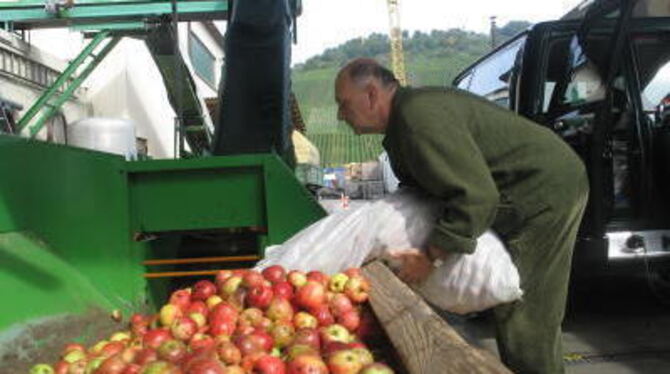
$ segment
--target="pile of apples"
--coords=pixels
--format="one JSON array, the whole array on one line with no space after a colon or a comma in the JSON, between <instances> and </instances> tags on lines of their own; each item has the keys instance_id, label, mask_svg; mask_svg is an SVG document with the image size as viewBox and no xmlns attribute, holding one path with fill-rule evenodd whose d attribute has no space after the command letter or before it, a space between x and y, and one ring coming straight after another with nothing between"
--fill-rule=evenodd
<instances>
[{"instance_id":1,"label":"pile of apples","mask_svg":"<svg viewBox=\"0 0 670 374\"><path fill-rule=\"evenodd\" d=\"M80 344L67 344L56 365L38 364L31 369L31 374L324 374L392 374L392 370L384 363L376 362L371 351L366 344L375 340L369 338L380 332L373 316L362 305L367 301L370 284L359 269L352 269L330 276L318 271L305 272L294 270L289 272L276 264L260 272L252 270L225 270L218 272L214 280L200 280L191 287L174 291L159 313L152 315L133 314L129 321L129 330L119 332L87 349Z\"/></svg>"}]
</instances>

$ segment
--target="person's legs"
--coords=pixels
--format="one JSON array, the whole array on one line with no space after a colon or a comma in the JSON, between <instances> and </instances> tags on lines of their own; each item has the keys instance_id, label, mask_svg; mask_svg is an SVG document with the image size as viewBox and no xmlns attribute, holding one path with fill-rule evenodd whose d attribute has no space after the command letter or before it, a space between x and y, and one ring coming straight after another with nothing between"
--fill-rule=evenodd
<instances>
[{"instance_id":1,"label":"person's legs","mask_svg":"<svg viewBox=\"0 0 670 374\"><path fill-rule=\"evenodd\" d=\"M553 210L548 210L530 220L518 238L511 240L507 245L521 276L521 287L524 293L521 301L495 308L496 332L498 346L502 360L510 369L517 373L563 373L561 326L564 315L573 248L586 199L579 199L578 203L569 211L557 213Z\"/></svg>"}]
</instances>

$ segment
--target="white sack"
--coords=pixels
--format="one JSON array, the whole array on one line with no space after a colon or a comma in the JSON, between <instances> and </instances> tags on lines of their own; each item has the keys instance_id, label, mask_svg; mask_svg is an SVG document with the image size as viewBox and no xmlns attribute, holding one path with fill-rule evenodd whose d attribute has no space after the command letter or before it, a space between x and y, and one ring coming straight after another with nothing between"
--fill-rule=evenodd
<instances>
[{"instance_id":1,"label":"white sack","mask_svg":"<svg viewBox=\"0 0 670 374\"><path fill-rule=\"evenodd\" d=\"M306 271L317 270L330 274L342 271L350 267L359 267L366 262L374 259L387 257L390 251L396 253L400 249L419 248L423 247L442 208L440 202L413 191L401 190L380 200L362 205L358 208L340 211L330 215L304 229L280 246L274 246L266 248L266 257L257 264L258 269L279 263L286 268ZM472 255L453 254L440 266L434 270L424 283L414 287L428 302L448 311L461 314L483 310L499 304L510 302L519 299L522 294L517 270L499 238L493 232L489 231L478 238L476 251Z\"/></svg>"}]
</instances>

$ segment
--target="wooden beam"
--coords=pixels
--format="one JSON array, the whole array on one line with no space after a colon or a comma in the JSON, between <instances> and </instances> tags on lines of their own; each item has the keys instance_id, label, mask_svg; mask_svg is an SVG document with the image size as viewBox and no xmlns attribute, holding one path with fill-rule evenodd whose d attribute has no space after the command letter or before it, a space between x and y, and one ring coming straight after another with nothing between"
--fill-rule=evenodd
<instances>
[{"instance_id":1,"label":"wooden beam","mask_svg":"<svg viewBox=\"0 0 670 374\"><path fill-rule=\"evenodd\" d=\"M370 301L375 313L397 351L409 374L459 373L457 374L512 373L501 362L490 353L471 346L442 318L433 311L424 300L399 279L382 263L376 261L364 267L364 274L370 279L372 286Z\"/></svg>"}]
</instances>

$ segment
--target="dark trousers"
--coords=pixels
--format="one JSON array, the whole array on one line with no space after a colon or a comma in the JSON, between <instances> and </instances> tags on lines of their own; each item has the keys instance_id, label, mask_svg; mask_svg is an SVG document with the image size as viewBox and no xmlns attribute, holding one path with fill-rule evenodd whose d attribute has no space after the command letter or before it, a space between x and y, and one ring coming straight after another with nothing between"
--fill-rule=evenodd
<instances>
[{"instance_id":1,"label":"dark trousers","mask_svg":"<svg viewBox=\"0 0 670 374\"><path fill-rule=\"evenodd\" d=\"M561 326L564 316L573 250L579 226L588 197L588 185L585 181L574 188L573 198L542 211L535 216L526 219L520 232L506 240L507 247L519 271L524 294L522 300L495 308L496 334L497 342L502 361L515 373L564 373Z\"/></svg>"}]
</instances>

